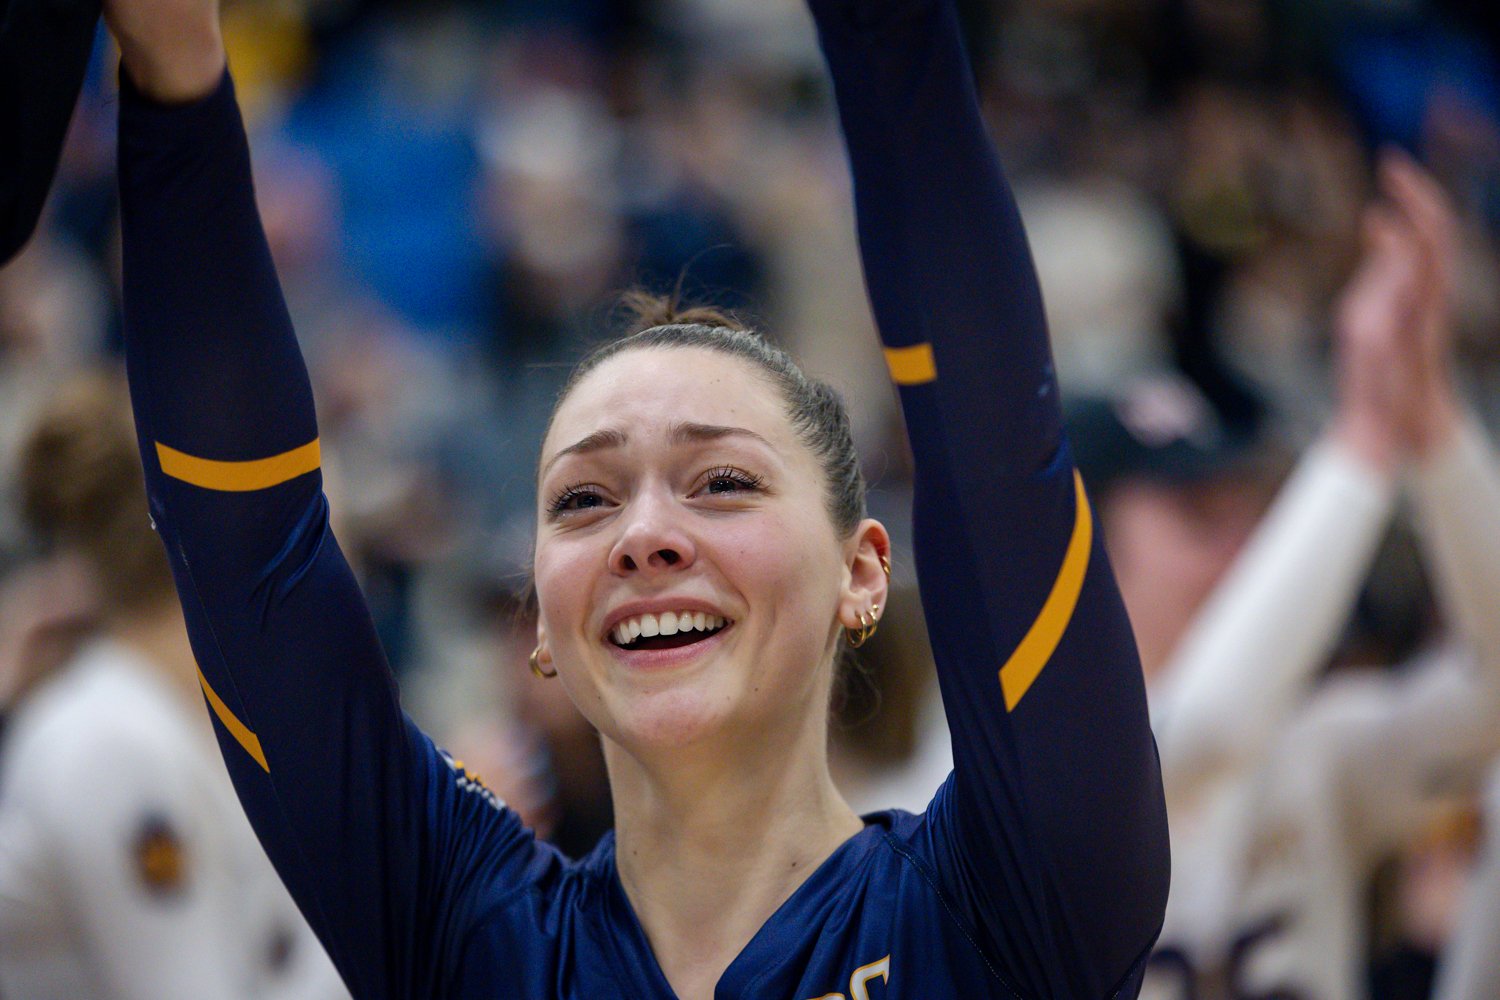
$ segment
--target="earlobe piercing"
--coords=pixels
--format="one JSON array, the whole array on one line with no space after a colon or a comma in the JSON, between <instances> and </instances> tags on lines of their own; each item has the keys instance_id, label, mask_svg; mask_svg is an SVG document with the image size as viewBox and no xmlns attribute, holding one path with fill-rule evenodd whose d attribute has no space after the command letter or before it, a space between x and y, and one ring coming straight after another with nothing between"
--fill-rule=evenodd
<instances>
[{"instance_id":1,"label":"earlobe piercing","mask_svg":"<svg viewBox=\"0 0 1500 1000\"><path fill-rule=\"evenodd\" d=\"M859 628L846 628L846 637L851 648L859 648L874 635L879 623L879 615L880 605L877 603L872 605L869 614L862 612L858 614Z\"/></svg>"},{"instance_id":2,"label":"earlobe piercing","mask_svg":"<svg viewBox=\"0 0 1500 1000\"><path fill-rule=\"evenodd\" d=\"M544 679L549 679L554 677L558 674L555 668L550 671L543 670L540 664L540 657L543 647L539 644L532 652L528 659L529 665L532 673L539 678Z\"/></svg>"}]
</instances>

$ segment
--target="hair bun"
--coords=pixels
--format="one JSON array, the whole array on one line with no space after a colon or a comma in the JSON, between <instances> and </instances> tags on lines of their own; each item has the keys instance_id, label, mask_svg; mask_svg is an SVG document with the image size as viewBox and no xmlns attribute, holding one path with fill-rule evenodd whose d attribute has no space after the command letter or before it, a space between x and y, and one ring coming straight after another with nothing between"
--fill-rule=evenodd
<instances>
[{"instance_id":1,"label":"hair bun","mask_svg":"<svg viewBox=\"0 0 1500 1000\"><path fill-rule=\"evenodd\" d=\"M618 308L626 317L625 336L657 327L675 325L696 325L742 331L749 328L729 312L707 305L683 304L680 299L680 288L669 295L657 294L641 286L626 291L620 296Z\"/></svg>"}]
</instances>

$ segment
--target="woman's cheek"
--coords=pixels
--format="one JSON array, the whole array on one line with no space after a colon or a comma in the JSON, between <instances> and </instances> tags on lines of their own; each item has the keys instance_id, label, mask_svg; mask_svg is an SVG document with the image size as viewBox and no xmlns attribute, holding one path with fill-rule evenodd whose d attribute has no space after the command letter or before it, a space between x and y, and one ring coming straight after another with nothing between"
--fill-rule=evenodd
<instances>
[{"instance_id":1,"label":"woman's cheek","mask_svg":"<svg viewBox=\"0 0 1500 1000\"><path fill-rule=\"evenodd\" d=\"M755 524L748 524L729 540L735 566L739 568L741 575L768 584L781 585L790 580L801 580L806 576L807 562L817 551L801 526L778 517L768 517Z\"/></svg>"},{"instance_id":2,"label":"woman's cheek","mask_svg":"<svg viewBox=\"0 0 1500 1000\"><path fill-rule=\"evenodd\" d=\"M787 657L800 662L819 647L828 624L819 609L831 608L836 600L838 554L826 539L808 531L805 524L777 519L768 519L721 548L730 570L725 574L745 602L770 613L760 616L761 622L776 629L778 638L773 644L782 648Z\"/></svg>"},{"instance_id":3,"label":"woman's cheek","mask_svg":"<svg viewBox=\"0 0 1500 1000\"><path fill-rule=\"evenodd\" d=\"M586 611L587 597L592 585L591 579L584 574L586 555L564 542L553 541L537 551L534 569L540 615L549 637L561 642L580 628Z\"/></svg>"}]
</instances>

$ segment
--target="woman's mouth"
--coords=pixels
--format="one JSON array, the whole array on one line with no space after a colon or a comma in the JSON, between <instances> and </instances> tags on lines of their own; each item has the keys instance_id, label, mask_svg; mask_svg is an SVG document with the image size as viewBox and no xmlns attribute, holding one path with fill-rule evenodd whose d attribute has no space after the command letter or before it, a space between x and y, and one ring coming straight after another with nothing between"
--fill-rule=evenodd
<instances>
[{"instance_id":1,"label":"woman's mouth","mask_svg":"<svg viewBox=\"0 0 1500 1000\"><path fill-rule=\"evenodd\" d=\"M651 650L677 648L703 641L732 624L727 618L699 611L648 613L630 617L619 622L609 633L609 641L625 650Z\"/></svg>"}]
</instances>

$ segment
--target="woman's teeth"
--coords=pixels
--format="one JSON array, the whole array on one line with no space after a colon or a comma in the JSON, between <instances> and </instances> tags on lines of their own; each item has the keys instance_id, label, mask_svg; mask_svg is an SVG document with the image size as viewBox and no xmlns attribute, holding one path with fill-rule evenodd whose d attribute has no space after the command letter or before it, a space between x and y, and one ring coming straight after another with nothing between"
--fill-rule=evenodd
<instances>
[{"instance_id":1,"label":"woman's teeth","mask_svg":"<svg viewBox=\"0 0 1500 1000\"><path fill-rule=\"evenodd\" d=\"M632 617L617 624L611 632L611 639L618 645L625 646L639 639L660 636L670 636L693 631L712 633L725 626L728 622L723 617L702 612L683 611L658 614L644 614Z\"/></svg>"}]
</instances>

